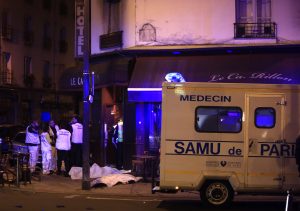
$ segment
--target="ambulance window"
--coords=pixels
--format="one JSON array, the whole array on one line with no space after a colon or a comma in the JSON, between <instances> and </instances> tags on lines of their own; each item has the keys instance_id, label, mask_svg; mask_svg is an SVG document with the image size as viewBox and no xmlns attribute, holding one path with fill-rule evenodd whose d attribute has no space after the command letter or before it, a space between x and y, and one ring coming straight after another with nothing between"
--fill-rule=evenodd
<instances>
[{"instance_id":1,"label":"ambulance window","mask_svg":"<svg viewBox=\"0 0 300 211\"><path fill-rule=\"evenodd\" d=\"M196 131L201 132L207 132L228 133L237 133L241 131L242 127L242 111L240 108L236 107L212 107L202 106L196 108L196 118L195 125Z\"/></svg>"},{"instance_id":2,"label":"ambulance window","mask_svg":"<svg viewBox=\"0 0 300 211\"><path fill-rule=\"evenodd\" d=\"M255 126L259 128L272 128L275 126L276 118L276 112L274 108L266 107L259 107L261 108L256 108L255 113Z\"/></svg>"}]
</instances>

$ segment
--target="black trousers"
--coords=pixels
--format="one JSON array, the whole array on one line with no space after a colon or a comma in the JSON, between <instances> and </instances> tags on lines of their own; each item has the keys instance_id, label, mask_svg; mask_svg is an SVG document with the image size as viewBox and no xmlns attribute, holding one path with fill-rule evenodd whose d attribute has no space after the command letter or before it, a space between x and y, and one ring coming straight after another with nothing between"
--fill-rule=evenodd
<instances>
[{"instance_id":1,"label":"black trousers","mask_svg":"<svg viewBox=\"0 0 300 211\"><path fill-rule=\"evenodd\" d=\"M72 161L71 162L71 166L83 167L82 166L82 144L78 144L72 143L71 146L71 157Z\"/></svg>"},{"instance_id":2,"label":"black trousers","mask_svg":"<svg viewBox=\"0 0 300 211\"><path fill-rule=\"evenodd\" d=\"M63 160L65 164L65 168L66 172L69 172L70 170L70 152L66 150L58 150L57 148L57 168L58 172L61 172L62 162Z\"/></svg>"}]
</instances>

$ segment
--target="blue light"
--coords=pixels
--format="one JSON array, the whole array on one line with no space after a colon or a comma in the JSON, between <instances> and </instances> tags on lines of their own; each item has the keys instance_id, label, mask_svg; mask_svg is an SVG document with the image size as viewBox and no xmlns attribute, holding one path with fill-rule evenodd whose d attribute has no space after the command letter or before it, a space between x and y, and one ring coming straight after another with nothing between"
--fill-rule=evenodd
<instances>
[{"instance_id":1,"label":"blue light","mask_svg":"<svg viewBox=\"0 0 300 211\"><path fill-rule=\"evenodd\" d=\"M180 55L182 53L178 51L173 51L172 54L175 55Z\"/></svg>"},{"instance_id":2,"label":"blue light","mask_svg":"<svg viewBox=\"0 0 300 211\"><path fill-rule=\"evenodd\" d=\"M49 112L42 112L41 114L41 118L42 122L49 122L51 118L51 113Z\"/></svg>"},{"instance_id":3,"label":"blue light","mask_svg":"<svg viewBox=\"0 0 300 211\"><path fill-rule=\"evenodd\" d=\"M231 117L239 117L240 115L240 113L236 112L228 112L227 115Z\"/></svg>"},{"instance_id":4,"label":"blue light","mask_svg":"<svg viewBox=\"0 0 300 211\"><path fill-rule=\"evenodd\" d=\"M168 73L165 77L165 79L169 82L186 82L185 80L181 74L177 72L171 72L173 73Z\"/></svg>"}]
</instances>

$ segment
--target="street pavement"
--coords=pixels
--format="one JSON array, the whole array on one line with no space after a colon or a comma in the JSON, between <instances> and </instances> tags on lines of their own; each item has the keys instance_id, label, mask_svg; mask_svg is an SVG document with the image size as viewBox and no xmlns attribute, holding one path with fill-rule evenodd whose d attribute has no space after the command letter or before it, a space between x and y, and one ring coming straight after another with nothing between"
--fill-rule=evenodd
<instances>
[{"instance_id":1,"label":"street pavement","mask_svg":"<svg viewBox=\"0 0 300 211\"><path fill-rule=\"evenodd\" d=\"M197 191L185 192L179 192L175 194L163 193L158 193L152 194L152 187L151 182L138 182L127 184L118 184L112 187L102 186L93 187L89 190L82 190L82 180L73 180L69 177L65 177L60 175L42 175L41 181L33 180L30 185L29 183L23 184L23 182L20 182L20 188L12 185L9 187L6 183L4 188L19 191L26 191L38 193L58 193L80 195L78 194L100 195L110 197L116 196L137 197L152 197L161 198L188 199L195 199L199 200L199 194Z\"/></svg>"},{"instance_id":2,"label":"street pavement","mask_svg":"<svg viewBox=\"0 0 300 211\"><path fill-rule=\"evenodd\" d=\"M71 196L82 195L91 196L91 195L111 198L116 197L145 198L154 198L162 200L168 199L175 200L200 200L199 192L195 191L182 192L180 191L176 193L158 193L152 194L152 186L151 182L138 182L127 184L118 184L112 187L103 186L93 187L89 190L82 190L82 180L73 180L69 177L66 177L58 175L42 175L41 181L33 180L31 184L27 183L27 184L20 183L20 187L12 186L14 185L8 186L7 184L2 188L16 191L38 193L52 193L65 194ZM257 201L265 202L269 201L280 202L278 201L285 202L286 198L286 195L277 196L271 195L236 195L234 201L247 202L259 202ZM293 201L298 203L300 200L299 196L294 196Z\"/></svg>"}]
</instances>

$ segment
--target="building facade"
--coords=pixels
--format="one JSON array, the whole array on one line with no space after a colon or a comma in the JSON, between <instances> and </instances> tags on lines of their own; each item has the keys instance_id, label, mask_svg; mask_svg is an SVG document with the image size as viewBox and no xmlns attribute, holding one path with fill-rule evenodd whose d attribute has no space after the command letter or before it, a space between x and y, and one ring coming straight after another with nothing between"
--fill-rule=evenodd
<instances>
[{"instance_id":1,"label":"building facade","mask_svg":"<svg viewBox=\"0 0 300 211\"><path fill-rule=\"evenodd\" d=\"M300 21L298 17L300 9L300 3L296 0L224 0L220 1L210 0L187 0L91 0L90 38L91 42L91 66L102 64L107 68L98 68L106 72L105 77L112 79L103 83L99 87L101 111L100 124L103 153L111 154L112 150L107 147L112 141L107 128L111 128L121 118L124 122L124 134L122 149L124 165L128 165L133 154L141 154L147 151L154 154L158 154L160 141L161 103L161 83L166 80L166 75L173 72L180 73L186 81L229 82L264 83L299 83L296 76L300 70ZM125 77L116 79L121 71ZM78 0L77 5L83 2ZM117 117L115 110L119 111ZM77 41L74 46L79 46ZM107 162L108 156L104 156Z\"/></svg>"},{"instance_id":2,"label":"building facade","mask_svg":"<svg viewBox=\"0 0 300 211\"><path fill-rule=\"evenodd\" d=\"M0 1L0 24L1 28L0 51L1 58L0 69L0 124L28 124L33 118L45 121L50 118L58 119L68 115L69 112L74 112L74 107L73 98L63 92L63 90L59 90L58 81L65 69L75 64L73 44L74 34L74 2L63 0L11 0L11 1Z\"/></svg>"}]
</instances>

